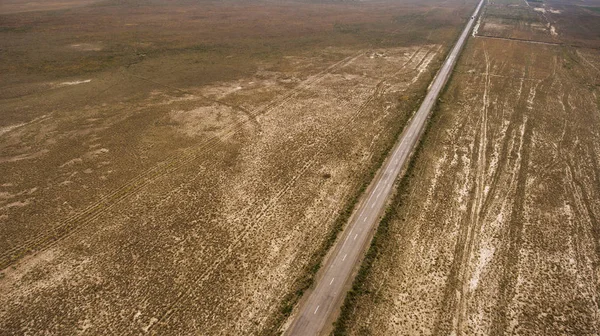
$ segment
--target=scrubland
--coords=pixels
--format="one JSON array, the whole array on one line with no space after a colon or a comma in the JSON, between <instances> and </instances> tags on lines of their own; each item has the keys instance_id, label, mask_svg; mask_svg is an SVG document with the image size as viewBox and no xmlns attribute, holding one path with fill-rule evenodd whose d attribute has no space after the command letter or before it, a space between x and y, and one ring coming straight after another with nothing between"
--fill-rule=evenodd
<instances>
[{"instance_id":1,"label":"scrubland","mask_svg":"<svg viewBox=\"0 0 600 336\"><path fill-rule=\"evenodd\" d=\"M600 32L600 16L592 11L573 21L584 9L560 1L542 2L491 1L487 4L478 30L469 41L433 116L426 134L375 239L364 267L346 303L336 330L338 334L371 335L598 335L599 325L600 192L600 133L600 55L595 47L600 40L582 26ZM525 30L528 18L543 19L542 12L531 7L561 9L550 16L556 19L558 36L551 31ZM499 11L504 11L505 39L491 38L480 32L491 32Z\"/></svg>"},{"instance_id":2,"label":"scrubland","mask_svg":"<svg viewBox=\"0 0 600 336\"><path fill-rule=\"evenodd\" d=\"M0 18L0 196L0 328L3 334L271 334L276 332L301 291L305 288L344 216L417 105L435 71L472 8L474 1L357 3L137 1L70 2L34 4L14 0L2 7Z\"/></svg>"}]
</instances>

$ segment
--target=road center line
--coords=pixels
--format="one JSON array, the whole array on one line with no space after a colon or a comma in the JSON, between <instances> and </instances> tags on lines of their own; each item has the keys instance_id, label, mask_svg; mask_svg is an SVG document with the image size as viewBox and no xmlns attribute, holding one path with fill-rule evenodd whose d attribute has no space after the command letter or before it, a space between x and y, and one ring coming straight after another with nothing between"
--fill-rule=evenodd
<instances>
[{"instance_id":1,"label":"road center line","mask_svg":"<svg viewBox=\"0 0 600 336\"><path fill-rule=\"evenodd\" d=\"M370 194L365 202L360 204L360 214L356 218L360 219L368 208L367 206L374 196L379 197L381 192L388 194L401 169L397 163L406 161L416 144L417 140L423 129L425 120L432 112L432 108L440 93L441 88L448 79L449 74L453 68L459 52L464 45L469 32L472 27L473 18L468 23L435 77L420 107L415 113L415 117L410 123L406 131L401 137L399 147L393 158L382 167L382 173L374 181L373 189L367 193ZM328 286L322 281L317 283L314 291L310 294L308 302L313 302L300 309L309 310L315 303L327 304L327 308L331 310L331 298L336 299L341 292L336 288L352 278L351 270L343 269L328 274L331 287L335 277L343 279L329 290L319 286ZM326 310L325 314L312 318L308 318L298 323L298 317L287 331L287 336L294 336L320 333L327 320L329 312ZM343 256L342 262L346 260L347 254L352 253L355 257L362 252L361 246L353 244L349 247L344 246L353 231L351 226L346 238L326 272L329 272L336 263L337 257L341 251L350 251ZM358 228L362 231L366 229L370 231L375 221L367 225L366 218L370 216L365 215L363 228ZM474 12L473 17L478 15L485 1L480 0ZM373 200L370 209L374 209L375 204L379 201ZM316 314L320 308L319 304L312 314ZM396 165L392 165L392 160L396 160ZM356 225L358 221L353 221L351 225ZM358 233L352 239L356 240ZM393 176L388 181L388 176Z\"/></svg>"},{"instance_id":2,"label":"road center line","mask_svg":"<svg viewBox=\"0 0 600 336\"><path fill-rule=\"evenodd\" d=\"M343 245L342 246L342 247L345 246L346 243L349 238L351 233L353 229L352 228L350 232L344 241Z\"/></svg>"},{"instance_id":3,"label":"road center line","mask_svg":"<svg viewBox=\"0 0 600 336\"><path fill-rule=\"evenodd\" d=\"M331 285L333 282L335 278L332 278L329 285Z\"/></svg>"},{"instance_id":4,"label":"road center line","mask_svg":"<svg viewBox=\"0 0 600 336\"><path fill-rule=\"evenodd\" d=\"M367 200L364 204L362 209L359 215L359 219L361 217L366 209L366 206L370 201L373 196L373 192L372 192ZM378 187L374 188L377 189L377 188Z\"/></svg>"}]
</instances>

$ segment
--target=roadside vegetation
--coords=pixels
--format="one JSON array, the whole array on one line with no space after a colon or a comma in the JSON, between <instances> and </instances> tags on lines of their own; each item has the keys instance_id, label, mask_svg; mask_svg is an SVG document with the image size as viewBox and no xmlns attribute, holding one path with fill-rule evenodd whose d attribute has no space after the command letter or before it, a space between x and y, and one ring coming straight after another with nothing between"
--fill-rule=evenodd
<instances>
[{"instance_id":1,"label":"roadside vegetation","mask_svg":"<svg viewBox=\"0 0 600 336\"><path fill-rule=\"evenodd\" d=\"M380 335L384 334L593 335L598 329L597 304L598 280L600 193L597 185L600 149L597 144L599 116L600 60L594 47L599 40L577 40L586 33L561 36L561 30L580 9L555 2L545 2L551 17L565 16L556 20L560 45L535 44L538 32L531 32L520 40L497 39L479 35L470 39L417 151L408 170L408 176L399 184L397 197L389 208L337 322L334 335ZM510 11L528 11L540 13L522 2L516 10L513 2L493 2L494 6ZM487 7L480 26L485 27L487 19L496 20ZM591 22L588 17L568 28L573 30ZM517 15L512 23L517 31L523 24ZM561 12L550 13L550 9L560 8Z\"/></svg>"},{"instance_id":2,"label":"roadside vegetation","mask_svg":"<svg viewBox=\"0 0 600 336\"><path fill-rule=\"evenodd\" d=\"M306 3L147 1L103 1L67 6L68 2L55 5L61 9L47 11L47 2L38 10L13 0L10 13L0 13L0 72L7 75L0 78L0 175L0 294L0 329L9 334L35 333L86 334L273 334L286 322L300 294L311 285L312 279L363 190L414 109L473 4L460 2Z\"/></svg>"}]
</instances>

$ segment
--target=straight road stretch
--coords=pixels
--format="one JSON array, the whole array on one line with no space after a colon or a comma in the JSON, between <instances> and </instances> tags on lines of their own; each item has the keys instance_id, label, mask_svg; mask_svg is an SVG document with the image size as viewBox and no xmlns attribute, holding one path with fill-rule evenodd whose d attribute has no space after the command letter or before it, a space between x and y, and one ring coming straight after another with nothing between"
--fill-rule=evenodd
<instances>
[{"instance_id":1,"label":"straight road stretch","mask_svg":"<svg viewBox=\"0 0 600 336\"><path fill-rule=\"evenodd\" d=\"M429 90L420 107L402 134L379 172L371 183L363 200L359 205L346 228L342 233L341 238L336 244L330 257L324 266L322 275L318 280L313 290L307 293L308 297L304 298L296 317L285 334L290 336L309 335L318 335L324 331L327 321L331 322L337 313L346 294L346 290L353 279L353 273L365 252L366 248L372 237L372 231L376 228L387 202L392 195L394 183L415 147L425 126L427 119L450 75L477 16L483 4L481 0L470 18L456 43L430 86Z\"/></svg>"}]
</instances>

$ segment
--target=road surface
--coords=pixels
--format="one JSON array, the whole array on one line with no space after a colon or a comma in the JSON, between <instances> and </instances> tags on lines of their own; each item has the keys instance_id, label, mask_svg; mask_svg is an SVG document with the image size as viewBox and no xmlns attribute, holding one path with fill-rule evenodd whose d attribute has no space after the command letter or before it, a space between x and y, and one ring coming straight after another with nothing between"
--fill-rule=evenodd
<instances>
[{"instance_id":1,"label":"road surface","mask_svg":"<svg viewBox=\"0 0 600 336\"><path fill-rule=\"evenodd\" d=\"M324 266L322 275L319 279L313 291L307 293L308 297L304 300L296 317L286 332L288 336L305 335L317 335L324 331L325 324L332 321L339 308L346 293L347 284L351 283L354 270L363 255L370 240L386 204L393 191L393 185L415 146L424 128L427 119L439 95L451 73L462 48L467 38L484 0L481 0L449 55L433 81L424 100L383 165L380 172L371 183L365 196L366 200L360 203L348 226L343 232L340 240L336 245L328 261Z\"/></svg>"}]
</instances>

